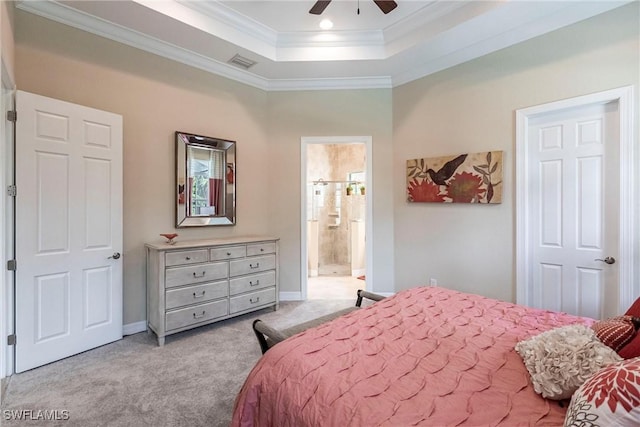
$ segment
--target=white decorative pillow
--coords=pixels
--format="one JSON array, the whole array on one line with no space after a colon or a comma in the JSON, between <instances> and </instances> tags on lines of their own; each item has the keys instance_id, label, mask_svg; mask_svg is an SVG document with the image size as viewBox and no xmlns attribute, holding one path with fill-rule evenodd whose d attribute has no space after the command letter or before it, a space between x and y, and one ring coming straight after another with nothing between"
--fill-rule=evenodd
<instances>
[{"instance_id":1,"label":"white decorative pillow","mask_svg":"<svg viewBox=\"0 0 640 427\"><path fill-rule=\"evenodd\" d=\"M533 382L534 390L546 398L557 400L568 399L589 378L603 366L622 360L615 351L598 340L594 332L590 327L583 325L569 325L547 331L516 344L515 349L521 356Z\"/></svg>"},{"instance_id":2,"label":"white decorative pillow","mask_svg":"<svg viewBox=\"0 0 640 427\"><path fill-rule=\"evenodd\" d=\"M573 396L567 412L564 427L626 426L637 426L640 422L640 358L634 358L606 366L599 371L584 383L580 387Z\"/></svg>"}]
</instances>

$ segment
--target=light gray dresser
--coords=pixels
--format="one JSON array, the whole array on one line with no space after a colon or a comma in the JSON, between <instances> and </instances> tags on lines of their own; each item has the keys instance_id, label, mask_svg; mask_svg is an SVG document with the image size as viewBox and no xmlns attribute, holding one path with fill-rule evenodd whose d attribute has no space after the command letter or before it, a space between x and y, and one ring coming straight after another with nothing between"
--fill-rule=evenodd
<instances>
[{"instance_id":1,"label":"light gray dresser","mask_svg":"<svg viewBox=\"0 0 640 427\"><path fill-rule=\"evenodd\" d=\"M172 245L164 243L146 244L147 258L147 325L157 336L159 346L164 345L165 336L267 307L273 307L277 310L279 302L279 271L278 238L261 236L248 236L222 239L179 241Z\"/></svg>"}]
</instances>

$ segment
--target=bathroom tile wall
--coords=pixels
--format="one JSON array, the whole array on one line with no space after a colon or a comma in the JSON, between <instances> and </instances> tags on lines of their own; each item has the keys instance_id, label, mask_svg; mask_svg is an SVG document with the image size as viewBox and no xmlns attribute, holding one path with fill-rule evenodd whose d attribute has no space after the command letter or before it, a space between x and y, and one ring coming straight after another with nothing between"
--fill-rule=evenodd
<instances>
[{"instance_id":1,"label":"bathroom tile wall","mask_svg":"<svg viewBox=\"0 0 640 427\"><path fill-rule=\"evenodd\" d=\"M346 195L346 182L312 186L311 197L313 216L319 223L318 231L319 251L319 266L320 274L333 274L346 275L350 274L350 220L355 219L364 219L364 199L367 195L361 195L359 189L349 196ZM350 173L365 171L365 144L315 144L307 146L307 171L308 181L316 181L321 179L325 181L347 181Z\"/></svg>"}]
</instances>

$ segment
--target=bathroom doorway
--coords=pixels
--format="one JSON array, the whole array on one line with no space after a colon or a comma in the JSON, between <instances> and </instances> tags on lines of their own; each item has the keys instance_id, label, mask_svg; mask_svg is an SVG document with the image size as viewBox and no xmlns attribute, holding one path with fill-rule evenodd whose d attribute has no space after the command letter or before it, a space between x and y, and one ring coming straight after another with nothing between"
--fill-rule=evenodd
<instances>
[{"instance_id":1,"label":"bathroom doorway","mask_svg":"<svg viewBox=\"0 0 640 427\"><path fill-rule=\"evenodd\" d=\"M354 299L357 289L368 289L367 281L372 279L367 274L370 251L366 244L366 239L371 223L370 137L315 137L302 139L302 240L302 299Z\"/></svg>"}]
</instances>

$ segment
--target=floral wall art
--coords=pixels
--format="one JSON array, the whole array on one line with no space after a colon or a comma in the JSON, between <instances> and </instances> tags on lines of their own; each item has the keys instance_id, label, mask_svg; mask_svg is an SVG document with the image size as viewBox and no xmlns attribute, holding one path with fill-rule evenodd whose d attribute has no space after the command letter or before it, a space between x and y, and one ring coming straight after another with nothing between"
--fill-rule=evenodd
<instances>
[{"instance_id":1,"label":"floral wall art","mask_svg":"<svg viewBox=\"0 0 640 427\"><path fill-rule=\"evenodd\" d=\"M489 203L494 204L502 202L502 179L503 169L502 164L503 151L498 151L485 152L432 158L413 159L407 161L407 193L409 202L462 203Z\"/></svg>"}]
</instances>

